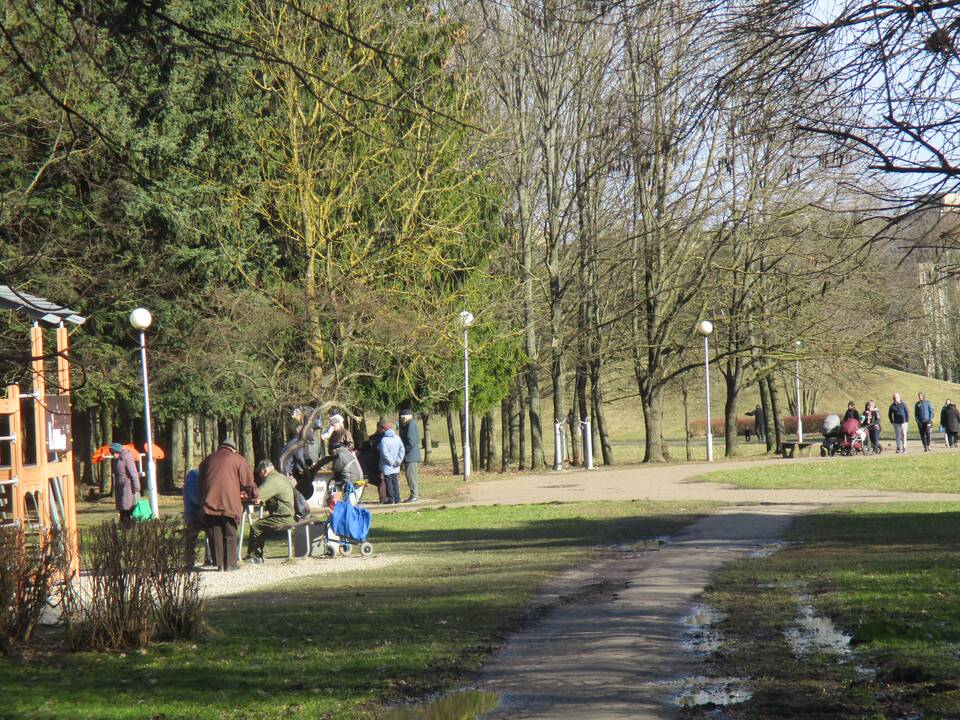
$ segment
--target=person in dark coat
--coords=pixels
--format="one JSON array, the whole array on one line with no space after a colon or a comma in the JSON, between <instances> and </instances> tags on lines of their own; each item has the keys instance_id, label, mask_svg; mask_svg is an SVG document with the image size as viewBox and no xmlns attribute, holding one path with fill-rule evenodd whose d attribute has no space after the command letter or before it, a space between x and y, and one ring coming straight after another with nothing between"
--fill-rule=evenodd
<instances>
[{"instance_id":1,"label":"person in dark coat","mask_svg":"<svg viewBox=\"0 0 960 720\"><path fill-rule=\"evenodd\" d=\"M764 440L764 434L765 430L764 421L764 414L761 406L757 405L754 410L746 412L746 415L754 417L754 431L759 441L760 440Z\"/></svg>"},{"instance_id":2,"label":"person in dark coat","mask_svg":"<svg viewBox=\"0 0 960 720\"><path fill-rule=\"evenodd\" d=\"M888 419L894 427L897 453L905 453L907 449L906 445L907 439L907 427L909 420L909 413L906 405L902 401L899 393L895 393L892 398L893 401L888 410Z\"/></svg>"},{"instance_id":3,"label":"person in dark coat","mask_svg":"<svg viewBox=\"0 0 960 720\"><path fill-rule=\"evenodd\" d=\"M874 401L868 400L865 404L864 415L861 424L867 431L870 442L874 453L880 454L881 450L880 439L881 420L879 412Z\"/></svg>"},{"instance_id":4,"label":"person in dark coat","mask_svg":"<svg viewBox=\"0 0 960 720\"><path fill-rule=\"evenodd\" d=\"M400 423L399 434L404 446L404 471L410 494L403 502L408 503L417 501L419 496L418 479L418 471L419 465L422 460L420 434L419 425L409 409L401 409L399 416Z\"/></svg>"},{"instance_id":5,"label":"person in dark coat","mask_svg":"<svg viewBox=\"0 0 960 720\"><path fill-rule=\"evenodd\" d=\"M934 415L934 411L932 405L925 397L924 392L918 393L918 400L915 404L914 413L915 420L917 424L924 452L930 452L932 423Z\"/></svg>"},{"instance_id":6,"label":"person in dark coat","mask_svg":"<svg viewBox=\"0 0 960 720\"><path fill-rule=\"evenodd\" d=\"M113 458L112 463L112 474L114 486L115 506L119 514L121 527L128 528L133 524L132 513L135 506L139 500L140 486L138 471L130 451L117 442L110 444L110 452Z\"/></svg>"},{"instance_id":7,"label":"person in dark coat","mask_svg":"<svg viewBox=\"0 0 960 720\"><path fill-rule=\"evenodd\" d=\"M377 422L375 433L369 437L357 452L357 456L363 471L363 476L367 479L368 483L375 486L378 491L380 504L386 504L388 499L386 483L380 475L379 466L379 446L384 434L383 420Z\"/></svg>"},{"instance_id":8,"label":"person in dark coat","mask_svg":"<svg viewBox=\"0 0 960 720\"><path fill-rule=\"evenodd\" d=\"M857 410L855 402L851 400L848 404L848 407L843 417L843 420L854 419L860 422L861 420L861 413Z\"/></svg>"},{"instance_id":9,"label":"person in dark coat","mask_svg":"<svg viewBox=\"0 0 960 720\"><path fill-rule=\"evenodd\" d=\"M229 571L237 568L237 528L242 517L244 500L257 500L259 495L252 471L245 458L237 452L234 441L228 438L221 443L217 451L208 456L200 465L200 486L201 510L208 536L211 540L214 560L219 570Z\"/></svg>"},{"instance_id":10,"label":"person in dark coat","mask_svg":"<svg viewBox=\"0 0 960 720\"><path fill-rule=\"evenodd\" d=\"M957 439L960 432L960 411L953 402L947 399L947 404L942 408L940 418L940 423L944 430L947 440L948 447L953 448L957 447Z\"/></svg>"}]
</instances>

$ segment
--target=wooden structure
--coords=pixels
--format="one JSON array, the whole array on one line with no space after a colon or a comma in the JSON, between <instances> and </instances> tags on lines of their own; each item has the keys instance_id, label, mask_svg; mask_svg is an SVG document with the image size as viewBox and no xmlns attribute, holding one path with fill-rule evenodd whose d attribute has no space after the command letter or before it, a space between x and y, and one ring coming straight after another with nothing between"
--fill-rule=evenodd
<instances>
[{"instance_id":1,"label":"wooden structure","mask_svg":"<svg viewBox=\"0 0 960 720\"><path fill-rule=\"evenodd\" d=\"M35 531L55 527L62 529L66 541L74 548L77 537L74 473L72 451L70 388L70 365L68 355L68 334L64 322L80 325L85 320L71 310L57 306L45 300L0 285L0 309L12 310L35 320L29 332L31 388L22 388L17 384L11 384L0 390L0 524L17 523ZM56 352L46 355L44 349L44 326L54 326Z\"/></svg>"}]
</instances>

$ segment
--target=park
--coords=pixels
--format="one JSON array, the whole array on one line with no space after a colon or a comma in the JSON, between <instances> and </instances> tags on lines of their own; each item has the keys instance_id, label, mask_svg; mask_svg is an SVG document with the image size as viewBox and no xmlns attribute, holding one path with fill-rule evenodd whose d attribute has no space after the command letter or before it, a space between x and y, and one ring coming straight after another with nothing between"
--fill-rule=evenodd
<instances>
[{"instance_id":1,"label":"park","mask_svg":"<svg viewBox=\"0 0 960 720\"><path fill-rule=\"evenodd\" d=\"M931 3L797 0L440 0L149 0L17 0L0 11L0 718L434 720L960 718L960 164L958 138L960 0Z\"/></svg>"}]
</instances>

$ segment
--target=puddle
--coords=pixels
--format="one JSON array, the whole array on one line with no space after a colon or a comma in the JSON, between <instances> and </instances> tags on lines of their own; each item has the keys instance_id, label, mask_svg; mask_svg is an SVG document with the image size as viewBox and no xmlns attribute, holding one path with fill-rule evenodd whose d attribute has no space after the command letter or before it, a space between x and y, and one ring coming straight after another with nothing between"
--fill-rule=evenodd
<instances>
[{"instance_id":1,"label":"puddle","mask_svg":"<svg viewBox=\"0 0 960 720\"><path fill-rule=\"evenodd\" d=\"M770 557L780 551L786 546L782 542L768 545L761 546L752 551L749 555L750 558L758 559Z\"/></svg>"},{"instance_id":2,"label":"puddle","mask_svg":"<svg viewBox=\"0 0 960 720\"><path fill-rule=\"evenodd\" d=\"M683 689L674 699L674 704L683 707L695 707L712 705L717 706L724 706L744 703L752 698L753 693L744 686L742 680L734 678L719 679L701 678L690 678L684 681Z\"/></svg>"},{"instance_id":3,"label":"puddle","mask_svg":"<svg viewBox=\"0 0 960 720\"><path fill-rule=\"evenodd\" d=\"M698 604L690 615L683 618L680 623L685 626L684 635L681 644L686 651L704 655L716 652L724 645L723 636L717 631L712 629L713 625L723 619L724 614L708 606Z\"/></svg>"},{"instance_id":4,"label":"puddle","mask_svg":"<svg viewBox=\"0 0 960 720\"><path fill-rule=\"evenodd\" d=\"M831 619L817 615L812 605L804 602L805 598L801 596L801 603L796 620L796 626L784 630L784 636L796 656L801 657L817 652L823 652L843 656L849 654L852 636L842 632L837 629Z\"/></svg>"},{"instance_id":5,"label":"puddle","mask_svg":"<svg viewBox=\"0 0 960 720\"><path fill-rule=\"evenodd\" d=\"M429 703L416 706L393 708L380 716L382 720L473 720L482 714L492 710L499 704L499 695L495 693L473 690L465 690L448 695Z\"/></svg>"}]
</instances>

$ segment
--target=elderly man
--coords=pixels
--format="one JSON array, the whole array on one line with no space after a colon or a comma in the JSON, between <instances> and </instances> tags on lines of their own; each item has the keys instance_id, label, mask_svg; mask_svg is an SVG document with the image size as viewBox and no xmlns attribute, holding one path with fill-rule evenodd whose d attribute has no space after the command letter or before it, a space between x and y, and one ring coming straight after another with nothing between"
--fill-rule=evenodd
<instances>
[{"instance_id":1,"label":"elderly man","mask_svg":"<svg viewBox=\"0 0 960 720\"><path fill-rule=\"evenodd\" d=\"M892 397L892 402L888 410L888 419L893 427L895 432L896 454L906 453L907 433L907 427L909 420L909 413L906 404L902 402L900 394L896 392Z\"/></svg>"},{"instance_id":2,"label":"elderly man","mask_svg":"<svg viewBox=\"0 0 960 720\"><path fill-rule=\"evenodd\" d=\"M402 409L399 414L400 426L399 434L404 446L404 471L410 494L403 502L408 503L417 501L419 496L418 485L418 468L422 458L421 451L420 432L418 424L410 410Z\"/></svg>"},{"instance_id":3,"label":"elderly man","mask_svg":"<svg viewBox=\"0 0 960 720\"><path fill-rule=\"evenodd\" d=\"M130 451L118 442L114 442L109 447L112 458L112 474L114 486L115 506L119 514L121 527L128 528L133 525L132 512L139 499L140 487L138 472Z\"/></svg>"},{"instance_id":4,"label":"elderly man","mask_svg":"<svg viewBox=\"0 0 960 720\"><path fill-rule=\"evenodd\" d=\"M263 459L257 466L256 476L260 483L258 489L260 501L265 507L269 515L259 519L252 523L247 549L246 561L256 564L263 564L263 549L267 535L271 532L281 530L295 523L294 486L286 476L276 471L272 462Z\"/></svg>"},{"instance_id":5,"label":"elderly man","mask_svg":"<svg viewBox=\"0 0 960 720\"><path fill-rule=\"evenodd\" d=\"M228 438L221 443L217 451L208 456L200 465L200 492L202 517L213 548L214 561L220 571L231 571L237 569L237 528L242 517L244 496L252 501L258 499L259 495L252 472L245 458L237 452L235 441Z\"/></svg>"}]
</instances>

